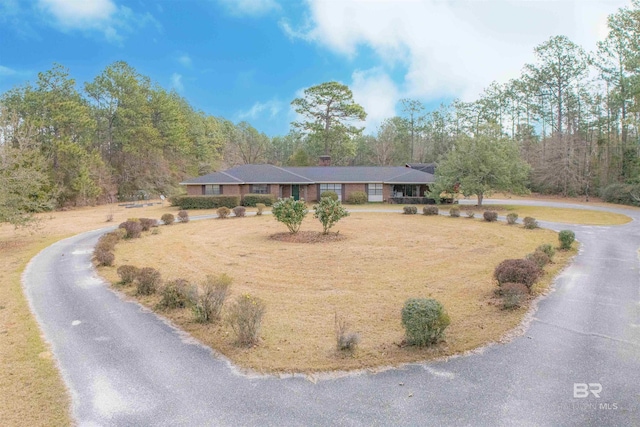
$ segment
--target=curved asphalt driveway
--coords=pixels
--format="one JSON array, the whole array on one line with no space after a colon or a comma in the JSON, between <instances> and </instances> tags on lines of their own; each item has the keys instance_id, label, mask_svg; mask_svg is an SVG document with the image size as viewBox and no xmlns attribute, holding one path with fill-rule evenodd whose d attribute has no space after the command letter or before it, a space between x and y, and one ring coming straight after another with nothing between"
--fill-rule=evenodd
<instances>
[{"instance_id":1,"label":"curved asphalt driveway","mask_svg":"<svg viewBox=\"0 0 640 427\"><path fill-rule=\"evenodd\" d=\"M97 276L91 264L92 248L104 230L92 231L58 242L37 255L28 266L23 278L26 294L46 338L51 345L73 400L73 415L80 425L129 426L158 425L397 425L562 426L566 425L617 426L640 425L640 337L639 260L637 251L640 246L639 211L617 210L635 218L630 224L611 227L542 225L554 229L572 228L583 245L573 264L557 279L554 292L542 300L525 334L509 343L492 345L477 353L440 362L416 364L379 373L364 373L338 378L322 378L314 382L300 376L281 378L240 375L231 365L136 303L124 301ZM583 398L587 388L594 392Z\"/></svg>"}]
</instances>

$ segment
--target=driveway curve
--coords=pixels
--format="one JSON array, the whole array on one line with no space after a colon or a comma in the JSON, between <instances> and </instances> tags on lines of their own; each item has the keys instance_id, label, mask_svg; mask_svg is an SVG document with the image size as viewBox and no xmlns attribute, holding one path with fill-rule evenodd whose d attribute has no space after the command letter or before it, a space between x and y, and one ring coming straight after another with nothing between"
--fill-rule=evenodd
<instances>
[{"instance_id":1,"label":"driveway curve","mask_svg":"<svg viewBox=\"0 0 640 427\"><path fill-rule=\"evenodd\" d=\"M77 235L52 245L32 259L23 276L24 289L34 313L53 352L72 397L73 415L80 426L275 425L355 425L592 426L640 426L640 282L638 250L640 246L640 210L608 209L631 216L635 221L621 226L572 226L541 223L549 229L572 229L583 246L572 264L557 279L552 293L540 301L523 334L506 344L492 344L476 352L444 361L419 363L375 373L365 372L342 376L323 376L313 379L298 375L283 377L244 375L225 360L136 303L124 300L98 277L91 264L92 249L104 229ZM579 207L565 204L536 202L546 206ZM495 201L499 203L524 204L519 201Z\"/></svg>"}]
</instances>

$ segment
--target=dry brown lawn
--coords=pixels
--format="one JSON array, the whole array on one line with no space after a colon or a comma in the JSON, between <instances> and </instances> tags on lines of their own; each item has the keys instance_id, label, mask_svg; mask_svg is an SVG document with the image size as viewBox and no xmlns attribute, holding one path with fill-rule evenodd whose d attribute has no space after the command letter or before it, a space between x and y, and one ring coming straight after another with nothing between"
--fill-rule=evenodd
<instances>
[{"instance_id":1,"label":"dry brown lawn","mask_svg":"<svg viewBox=\"0 0 640 427\"><path fill-rule=\"evenodd\" d=\"M243 367L262 372L308 372L379 367L450 355L473 349L501 338L522 320L527 308L510 311L502 310L494 296L493 268L503 259L523 256L545 242L557 245L557 233L547 230L525 230L521 227L472 219L386 213L354 213L334 227L345 240L313 243L282 242L272 239L273 235L287 230L271 216L207 220L161 227L161 233L122 243L116 249L116 266L99 269L112 283L117 281L116 267L125 264L158 268L165 279L184 278L197 283L209 274L228 274L234 279L231 298L244 293L251 293L263 299L267 307L259 346L251 349L236 348L230 327L226 325L204 325L193 323L188 309L162 313L181 327ZM416 349L402 345L404 334L399 315L404 302L409 297L433 297L443 303L452 318L445 342L430 349ZM346 318L361 337L361 343L354 355L340 355L335 351L334 318L336 313ZM535 291L542 292L574 252L559 253ZM309 216L303 224L303 231L321 231L320 223ZM160 298L145 297L142 302L152 307ZM133 287L127 287L125 293L134 295Z\"/></svg>"}]
</instances>

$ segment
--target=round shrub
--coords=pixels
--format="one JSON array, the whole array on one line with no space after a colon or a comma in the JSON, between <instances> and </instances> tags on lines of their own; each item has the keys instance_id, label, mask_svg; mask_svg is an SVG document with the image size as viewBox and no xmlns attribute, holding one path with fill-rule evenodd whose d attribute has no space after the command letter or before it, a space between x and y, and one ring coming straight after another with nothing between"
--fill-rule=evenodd
<instances>
[{"instance_id":1,"label":"round shrub","mask_svg":"<svg viewBox=\"0 0 640 427\"><path fill-rule=\"evenodd\" d=\"M496 268L494 272L494 276L500 285L502 284L511 282L516 283L521 283L525 285L529 288L533 285L540 276L542 272L541 268L533 261L525 259L508 259L501 262Z\"/></svg>"},{"instance_id":2,"label":"round shrub","mask_svg":"<svg viewBox=\"0 0 640 427\"><path fill-rule=\"evenodd\" d=\"M527 259L532 261L541 268L542 268L547 265L551 261L547 254L541 250L537 250L532 253L527 255L526 258Z\"/></svg>"},{"instance_id":3,"label":"round shrub","mask_svg":"<svg viewBox=\"0 0 640 427\"><path fill-rule=\"evenodd\" d=\"M536 251L541 251L545 253L548 256L549 260L552 260L555 254L555 248L550 244L544 244L537 247Z\"/></svg>"},{"instance_id":4,"label":"round shrub","mask_svg":"<svg viewBox=\"0 0 640 427\"><path fill-rule=\"evenodd\" d=\"M535 229L539 227L539 225L536 219L532 217L525 217L523 220L524 228L527 229Z\"/></svg>"},{"instance_id":5,"label":"round shrub","mask_svg":"<svg viewBox=\"0 0 640 427\"><path fill-rule=\"evenodd\" d=\"M573 231L569 230L563 230L561 231L560 231L558 236L560 243L560 249L565 250L567 250L571 248L572 244L575 240L575 234Z\"/></svg>"},{"instance_id":6,"label":"round shrub","mask_svg":"<svg viewBox=\"0 0 640 427\"><path fill-rule=\"evenodd\" d=\"M365 204L368 200L368 198L367 193L360 191L357 191L350 193L347 199L347 203L352 204Z\"/></svg>"},{"instance_id":7,"label":"round shrub","mask_svg":"<svg viewBox=\"0 0 640 427\"><path fill-rule=\"evenodd\" d=\"M150 295L156 292L161 283L161 275L159 271L153 268L146 267L139 270L136 277L137 287L137 293L141 295Z\"/></svg>"},{"instance_id":8,"label":"round shrub","mask_svg":"<svg viewBox=\"0 0 640 427\"><path fill-rule=\"evenodd\" d=\"M237 217L244 217L246 212L246 208L243 206L237 206L233 208L234 215Z\"/></svg>"},{"instance_id":9,"label":"round shrub","mask_svg":"<svg viewBox=\"0 0 640 427\"><path fill-rule=\"evenodd\" d=\"M163 221L165 225L171 225L174 223L175 219L174 215L169 213L166 213L161 216L161 220Z\"/></svg>"},{"instance_id":10,"label":"round shrub","mask_svg":"<svg viewBox=\"0 0 640 427\"><path fill-rule=\"evenodd\" d=\"M140 218L139 221L141 225L142 229L142 231L149 231L152 227L156 227L158 222L154 219L146 218Z\"/></svg>"},{"instance_id":11,"label":"round shrub","mask_svg":"<svg viewBox=\"0 0 640 427\"><path fill-rule=\"evenodd\" d=\"M114 256L113 252L103 249L97 249L94 253L95 258L99 265L104 266L112 266L115 260L115 256Z\"/></svg>"},{"instance_id":12,"label":"round shrub","mask_svg":"<svg viewBox=\"0 0 640 427\"><path fill-rule=\"evenodd\" d=\"M460 217L460 209L457 207L452 207L449 211L450 216L453 217Z\"/></svg>"},{"instance_id":13,"label":"round shrub","mask_svg":"<svg viewBox=\"0 0 640 427\"><path fill-rule=\"evenodd\" d=\"M417 214L417 207L415 206L404 206L403 209L403 213L409 215L413 214Z\"/></svg>"},{"instance_id":14,"label":"round shrub","mask_svg":"<svg viewBox=\"0 0 640 427\"><path fill-rule=\"evenodd\" d=\"M498 213L495 211L486 211L483 213L483 217L485 221L489 222L493 222L497 221L498 217Z\"/></svg>"},{"instance_id":15,"label":"round shrub","mask_svg":"<svg viewBox=\"0 0 640 427\"><path fill-rule=\"evenodd\" d=\"M142 230L142 225L137 221L127 221L120 224L119 228L126 230L125 239L140 238Z\"/></svg>"},{"instance_id":16,"label":"round shrub","mask_svg":"<svg viewBox=\"0 0 640 427\"><path fill-rule=\"evenodd\" d=\"M186 307L189 301L189 297L190 285L188 281L184 279L176 279L166 283L161 289L160 292L162 299L158 304L158 308L163 309L173 309Z\"/></svg>"},{"instance_id":17,"label":"round shrub","mask_svg":"<svg viewBox=\"0 0 640 427\"><path fill-rule=\"evenodd\" d=\"M428 206L423 207L423 214L426 215L430 216L435 215L439 215L439 210L437 206L430 205Z\"/></svg>"},{"instance_id":18,"label":"round shrub","mask_svg":"<svg viewBox=\"0 0 640 427\"><path fill-rule=\"evenodd\" d=\"M260 216L261 214L262 216L263 211L266 206L265 204L261 203L256 203L256 209L257 207L256 215Z\"/></svg>"},{"instance_id":19,"label":"round shrub","mask_svg":"<svg viewBox=\"0 0 640 427\"><path fill-rule=\"evenodd\" d=\"M469 218L474 218L475 214L476 213L472 210L466 210L466 216Z\"/></svg>"},{"instance_id":20,"label":"round shrub","mask_svg":"<svg viewBox=\"0 0 640 427\"><path fill-rule=\"evenodd\" d=\"M424 346L436 343L444 336L444 331L450 323L450 319L443 307L436 299L416 298L406 300L402 312L402 323L405 328L407 342L412 345L420 346Z\"/></svg>"},{"instance_id":21,"label":"round shrub","mask_svg":"<svg viewBox=\"0 0 640 427\"><path fill-rule=\"evenodd\" d=\"M120 235L116 233L108 233L102 236L101 236L96 245L95 250L113 251L116 245L120 240Z\"/></svg>"},{"instance_id":22,"label":"round shrub","mask_svg":"<svg viewBox=\"0 0 640 427\"><path fill-rule=\"evenodd\" d=\"M230 215L230 211L231 212L229 208L223 206L217 209L217 214L220 219L224 219L228 217Z\"/></svg>"},{"instance_id":23,"label":"round shrub","mask_svg":"<svg viewBox=\"0 0 640 427\"><path fill-rule=\"evenodd\" d=\"M513 212L508 214L507 214L506 218L507 220L507 224L512 225L514 225L516 222L518 218L518 214Z\"/></svg>"},{"instance_id":24,"label":"round shrub","mask_svg":"<svg viewBox=\"0 0 640 427\"><path fill-rule=\"evenodd\" d=\"M117 268L117 273L121 280L121 284L126 285L131 283L137 278L139 270L137 267L130 265L123 265Z\"/></svg>"},{"instance_id":25,"label":"round shrub","mask_svg":"<svg viewBox=\"0 0 640 427\"><path fill-rule=\"evenodd\" d=\"M186 223L190 220L188 212L185 210L180 210L177 215L180 222Z\"/></svg>"},{"instance_id":26,"label":"round shrub","mask_svg":"<svg viewBox=\"0 0 640 427\"><path fill-rule=\"evenodd\" d=\"M514 309L519 307L523 304L527 297L529 293L529 289L526 285L519 283L506 283L501 286L500 293L502 297L503 309Z\"/></svg>"},{"instance_id":27,"label":"round shrub","mask_svg":"<svg viewBox=\"0 0 640 427\"><path fill-rule=\"evenodd\" d=\"M338 195L336 192L332 191L323 191L321 194L321 198L329 197L337 201L338 199Z\"/></svg>"}]
</instances>

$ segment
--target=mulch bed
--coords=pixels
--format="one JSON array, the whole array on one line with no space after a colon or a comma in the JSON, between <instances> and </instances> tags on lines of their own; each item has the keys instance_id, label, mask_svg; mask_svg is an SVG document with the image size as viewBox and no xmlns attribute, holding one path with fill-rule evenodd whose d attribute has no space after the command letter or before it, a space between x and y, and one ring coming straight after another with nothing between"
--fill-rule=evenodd
<instances>
[{"instance_id":1,"label":"mulch bed","mask_svg":"<svg viewBox=\"0 0 640 427\"><path fill-rule=\"evenodd\" d=\"M279 233L271 235L270 238L274 240L293 243L320 243L340 241L345 240L347 237L338 233L330 233L325 235L319 232L309 231L299 231L298 233L292 234L287 232L285 233Z\"/></svg>"}]
</instances>

